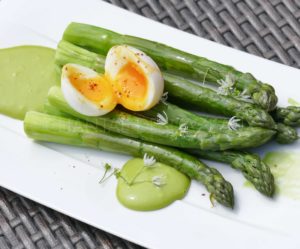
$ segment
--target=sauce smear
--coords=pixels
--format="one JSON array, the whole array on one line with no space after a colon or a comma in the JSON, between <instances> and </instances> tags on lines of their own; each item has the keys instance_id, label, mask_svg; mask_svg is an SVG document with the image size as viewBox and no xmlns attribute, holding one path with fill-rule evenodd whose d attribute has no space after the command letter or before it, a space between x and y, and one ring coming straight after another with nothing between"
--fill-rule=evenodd
<instances>
[{"instance_id":1,"label":"sauce smear","mask_svg":"<svg viewBox=\"0 0 300 249\"><path fill-rule=\"evenodd\" d=\"M288 197L295 200L300 200L300 180L299 182L300 176L300 154L295 152L273 151L275 152L268 152L264 158L264 162L268 164L275 178L276 188L276 192L281 195Z\"/></svg>"},{"instance_id":2,"label":"sauce smear","mask_svg":"<svg viewBox=\"0 0 300 249\"><path fill-rule=\"evenodd\" d=\"M118 177L117 196L118 200L125 206L130 209L141 211L147 211L160 209L167 206L173 202L182 199L188 191L190 184L190 179L186 176L175 169L162 163L156 163L150 167L144 167L144 160L137 158L135 158L128 161L123 167L121 171L122 177Z\"/></svg>"},{"instance_id":3,"label":"sauce smear","mask_svg":"<svg viewBox=\"0 0 300 249\"><path fill-rule=\"evenodd\" d=\"M54 61L55 50L49 48L38 46L19 46L0 50L0 91L1 95L0 102L0 113L19 119L23 119L28 110L43 111L43 105L46 99L47 93L51 86L60 84L55 72Z\"/></svg>"}]
</instances>

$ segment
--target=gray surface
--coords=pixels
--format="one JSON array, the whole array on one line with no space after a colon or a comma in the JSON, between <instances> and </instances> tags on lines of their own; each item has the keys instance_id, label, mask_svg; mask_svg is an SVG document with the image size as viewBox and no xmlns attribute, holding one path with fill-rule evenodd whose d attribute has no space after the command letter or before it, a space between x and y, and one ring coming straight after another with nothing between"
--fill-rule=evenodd
<instances>
[{"instance_id":1,"label":"gray surface","mask_svg":"<svg viewBox=\"0 0 300 249\"><path fill-rule=\"evenodd\" d=\"M206 1L180 0L110 0L110 2L164 23L215 41L270 59L300 68L300 0L293 1L289 0L263 0L259 1L251 0L210 0ZM108 249L113 248L121 249L126 248L139 248L130 243L60 214L20 196L14 194L2 188L0 192L0 249L11 248L100 248Z\"/></svg>"},{"instance_id":2,"label":"gray surface","mask_svg":"<svg viewBox=\"0 0 300 249\"><path fill-rule=\"evenodd\" d=\"M107 1L137 13L180 29L217 42L272 60L296 67L300 67L300 0L204 0L107 0Z\"/></svg>"},{"instance_id":3,"label":"gray surface","mask_svg":"<svg viewBox=\"0 0 300 249\"><path fill-rule=\"evenodd\" d=\"M91 248L116 249L136 249L140 248L128 242L77 221L29 200L2 188L1 187L0 192L0 249L13 248L53 248L57 249L64 248L76 248L80 249Z\"/></svg>"}]
</instances>

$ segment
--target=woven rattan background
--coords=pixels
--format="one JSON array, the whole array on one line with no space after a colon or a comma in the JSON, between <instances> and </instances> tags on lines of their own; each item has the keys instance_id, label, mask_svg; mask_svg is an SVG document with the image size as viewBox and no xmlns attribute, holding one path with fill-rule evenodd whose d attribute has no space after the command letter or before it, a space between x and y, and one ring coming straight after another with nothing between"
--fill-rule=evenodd
<instances>
[{"instance_id":1,"label":"woven rattan background","mask_svg":"<svg viewBox=\"0 0 300 249\"><path fill-rule=\"evenodd\" d=\"M272 60L296 67L300 67L300 0L105 0L107 1L147 17L195 34L202 37Z\"/></svg>"},{"instance_id":2,"label":"woven rattan background","mask_svg":"<svg viewBox=\"0 0 300 249\"><path fill-rule=\"evenodd\" d=\"M16 249L27 248L53 248L58 249L67 248L88 249L86 248L117 249L136 249L141 248L131 243L84 224L29 200L2 188L1 187L0 194L0 249L5 249L12 248Z\"/></svg>"},{"instance_id":3,"label":"woven rattan background","mask_svg":"<svg viewBox=\"0 0 300 249\"><path fill-rule=\"evenodd\" d=\"M195 0L108 0L112 3L145 16L211 40L273 60L300 68L300 0ZM0 249L13 248L96 248L110 249L114 248L121 249L140 248L132 244L104 232L81 223L1 188L0 193Z\"/></svg>"}]
</instances>

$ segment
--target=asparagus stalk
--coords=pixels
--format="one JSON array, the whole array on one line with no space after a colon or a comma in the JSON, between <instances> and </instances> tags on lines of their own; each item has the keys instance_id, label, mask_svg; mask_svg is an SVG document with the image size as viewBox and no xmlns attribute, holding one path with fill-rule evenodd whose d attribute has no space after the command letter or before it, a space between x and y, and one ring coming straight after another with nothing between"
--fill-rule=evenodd
<instances>
[{"instance_id":1,"label":"asparagus stalk","mask_svg":"<svg viewBox=\"0 0 300 249\"><path fill-rule=\"evenodd\" d=\"M158 113L161 113L165 112L168 117L170 123L179 126L183 124L187 125L188 129L210 131L210 132L215 131L219 132L222 131L226 132L229 130L228 125L228 120L219 118L206 117L195 114L180 108L172 104L168 103L160 104L149 110L144 112L135 112L135 115L140 116L147 118L152 118L154 121L156 118ZM277 133L275 137L276 141L281 144L289 144L299 139L296 129L280 123L279 122L276 126ZM49 103L47 100L44 106L44 112L50 114L59 116L72 117L72 116L62 112ZM264 128L254 127L242 127L235 131L236 136L241 136L240 130L247 130L252 133Z\"/></svg>"},{"instance_id":2,"label":"asparagus stalk","mask_svg":"<svg viewBox=\"0 0 300 249\"><path fill-rule=\"evenodd\" d=\"M297 131L292 127L281 123L277 123L276 126L277 134L275 138L278 143L283 144L289 144L297 140L298 140L299 137Z\"/></svg>"},{"instance_id":3,"label":"asparagus stalk","mask_svg":"<svg viewBox=\"0 0 300 249\"><path fill-rule=\"evenodd\" d=\"M269 168L257 155L249 153L244 152L232 151L223 151L225 152L218 151L214 152L194 150L192 153L205 159L213 160L230 164L234 168L241 171L244 175L246 179L252 183L258 191L268 196L272 196L274 189L274 178ZM61 112L47 101L45 104L44 109L48 114L50 114L64 117L66 114Z\"/></svg>"},{"instance_id":4,"label":"asparagus stalk","mask_svg":"<svg viewBox=\"0 0 300 249\"><path fill-rule=\"evenodd\" d=\"M101 127L116 133L150 142L183 148L192 148L204 150L224 150L234 148L243 148L256 147L270 140L275 133L274 131L260 128L253 128L251 131L247 130L241 130L238 134L234 131L222 132L208 132L200 130L195 131L193 130L183 132L176 126L169 124L164 124L164 125L145 119L133 115L119 110L115 110L103 116L95 117L86 116L78 113L71 108L65 100L59 87L52 87L48 94L48 99L51 105L63 112Z\"/></svg>"},{"instance_id":5,"label":"asparagus stalk","mask_svg":"<svg viewBox=\"0 0 300 249\"><path fill-rule=\"evenodd\" d=\"M179 126L184 124L190 129L198 130L198 129L212 132L215 131L219 132L223 131L225 132L236 127L236 133L237 135L240 131L253 129L255 127L248 127L240 122L236 123L234 119L215 118L201 115L190 112L170 103L164 102L165 103L160 103L149 110L142 112L135 112L135 115L141 116L147 118L149 118L153 120L157 117L158 113L166 113L169 119L169 122ZM285 125L281 123L277 123L274 128L277 133L275 138L278 143L285 144L289 144L295 142L299 138L296 130L292 127Z\"/></svg>"},{"instance_id":6,"label":"asparagus stalk","mask_svg":"<svg viewBox=\"0 0 300 249\"><path fill-rule=\"evenodd\" d=\"M44 102L43 111L44 113L56 116L59 116L74 119L74 117L72 117L72 116L65 113L64 113L58 109L56 108L52 105L50 103L47 99L45 103Z\"/></svg>"},{"instance_id":7,"label":"asparagus stalk","mask_svg":"<svg viewBox=\"0 0 300 249\"><path fill-rule=\"evenodd\" d=\"M224 115L230 117L234 116L247 122L251 126L265 127L270 129L274 128L274 121L270 115L264 110L255 105L249 103L243 102L228 96L221 95L217 93L211 89L195 84L180 77L165 73L164 75L165 85L165 89L170 93L172 93L172 97L180 101L192 104L197 107L201 110Z\"/></svg>"},{"instance_id":8,"label":"asparagus stalk","mask_svg":"<svg viewBox=\"0 0 300 249\"><path fill-rule=\"evenodd\" d=\"M71 23L64 32L63 39L97 53L105 55L112 46L122 44L127 44L140 49L152 57L159 65L162 69L179 74L185 74L201 82L207 81L213 83L218 84L221 80L225 80L228 75L231 75L235 80L235 86L238 91L250 95L253 101L264 109L268 110L273 110L277 103L277 97L274 88L270 85L261 82L256 79L249 73L243 73L230 66L218 63L199 56L193 55L165 45L152 41L136 37L120 34L98 27L90 25L78 23Z\"/></svg>"},{"instance_id":9,"label":"asparagus stalk","mask_svg":"<svg viewBox=\"0 0 300 249\"><path fill-rule=\"evenodd\" d=\"M104 71L105 60L105 56L91 52L87 50L77 46L69 42L62 40L58 43L55 58L55 64L61 67L68 63L73 63L88 67L100 73L103 73Z\"/></svg>"},{"instance_id":10,"label":"asparagus stalk","mask_svg":"<svg viewBox=\"0 0 300 249\"><path fill-rule=\"evenodd\" d=\"M235 116L240 119L245 120L249 125L270 128L270 129L274 127L274 122L271 116L266 111L261 109L255 105L249 103L243 102L228 96L221 95L211 89L198 85L197 85L178 76L167 73L163 73L165 83L165 87L170 96L184 102L190 103L202 110L225 115L230 117ZM58 45L55 60L57 65L62 66L68 63L77 63L91 68L98 72L103 72L105 57L102 56L78 47L65 41L61 41Z\"/></svg>"},{"instance_id":11,"label":"asparagus stalk","mask_svg":"<svg viewBox=\"0 0 300 249\"><path fill-rule=\"evenodd\" d=\"M273 114L275 120L277 120L287 125L297 127L297 126L300 127L300 106L289 106L285 108L280 107L276 108L276 109Z\"/></svg>"},{"instance_id":12,"label":"asparagus stalk","mask_svg":"<svg viewBox=\"0 0 300 249\"><path fill-rule=\"evenodd\" d=\"M239 170L243 173L244 177L253 184L255 188L263 194L270 197L273 195L275 187L274 182L274 178L271 172L269 167L262 161L258 155L250 153L237 151L210 152L196 150L196 151L191 152L195 155L201 158L230 164L232 168Z\"/></svg>"},{"instance_id":13,"label":"asparagus stalk","mask_svg":"<svg viewBox=\"0 0 300 249\"><path fill-rule=\"evenodd\" d=\"M207 189L214 197L218 202L228 207L233 207L234 203L232 186L223 177L217 170L206 165L192 156L175 149L159 145L144 142L106 131L93 125L63 117L55 116L31 111L27 113L24 122L24 130L28 136L36 140L93 148L101 150L126 154L142 158L145 153L156 158L160 162L170 165L191 178L204 184Z\"/></svg>"},{"instance_id":14,"label":"asparagus stalk","mask_svg":"<svg viewBox=\"0 0 300 249\"><path fill-rule=\"evenodd\" d=\"M156 120L159 113L165 113L168 117L169 122L175 125L179 126L184 124L190 129L198 130L199 129L207 131L227 131L231 129L228 126L228 118L221 118L213 117L197 114L179 107L179 106L172 104L168 102L164 101L157 104L157 105L146 111L139 112L135 112L135 116L136 115L153 120ZM250 129L256 128L263 129L258 127L250 127ZM240 130L236 130L237 133Z\"/></svg>"}]
</instances>

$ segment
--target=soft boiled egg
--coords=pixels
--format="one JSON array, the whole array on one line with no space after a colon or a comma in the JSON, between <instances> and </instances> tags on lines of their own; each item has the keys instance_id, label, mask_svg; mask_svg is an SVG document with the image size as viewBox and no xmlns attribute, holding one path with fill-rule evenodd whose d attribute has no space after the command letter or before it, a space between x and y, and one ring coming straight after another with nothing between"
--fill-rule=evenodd
<instances>
[{"instance_id":1,"label":"soft boiled egg","mask_svg":"<svg viewBox=\"0 0 300 249\"><path fill-rule=\"evenodd\" d=\"M69 105L76 111L82 114L89 116L100 116L105 114L109 112L114 109L117 104L116 98L113 90L112 85L104 76L99 74L91 69L80 65L74 64L66 64L62 69L61 84L61 88L64 96Z\"/></svg>"},{"instance_id":2,"label":"soft boiled egg","mask_svg":"<svg viewBox=\"0 0 300 249\"><path fill-rule=\"evenodd\" d=\"M143 111L149 109L158 103L161 98L163 93L164 83L162 75L157 65L151 58L141 51L132 47L125 45L111 47L107 55L105 63L105 75L99 74L93 70L83 66L75 64L67 64L62 68L61 85L62 91L65 98L68 103L75 111L88 116L101 116L113 110L117 104L121 104L126 108L133 111Z\"/></svg>"},{"instance_id":3,"label":"soft boiled egg","mask_svg":"<svg viewBox=\"0 0 300 249\"><path fill-rule=\"evenodd\" d=\"M117 99L118 103L122 105L126 108L133 111L143 111L149 109L158 103L162 96L164 87L164 83L162 75L156 63L148 56L143 52L130 46L124 45L119 45L111 48L108 52L105 63L105 74L108 80L112 83Z\"/></svg>"}]
</instances>

